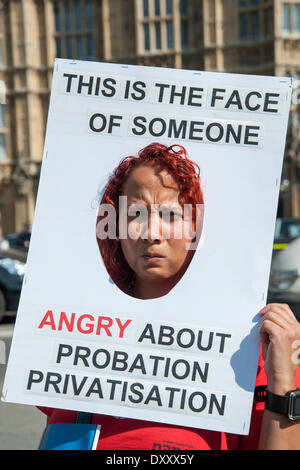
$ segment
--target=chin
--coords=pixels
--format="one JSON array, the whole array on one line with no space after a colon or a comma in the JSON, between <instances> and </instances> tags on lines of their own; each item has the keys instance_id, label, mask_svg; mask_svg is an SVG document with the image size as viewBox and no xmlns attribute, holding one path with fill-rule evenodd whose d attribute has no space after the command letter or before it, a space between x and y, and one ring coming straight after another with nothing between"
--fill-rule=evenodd
<instances>
[{"instance_id":1,"label":"chin","mask_svg":"<svg viewBox=\"0 0 300 470\"><path fill-rule=\"evenodd\" d=\"M141 276L138 277L144 281L153 281L151 282L166 280L171 277L163 274L157 273L145 273Z\"/></svg>"},{"instance_id":2,"label":"chin","mask_svg":"<svg viewBox=\"0 0 300 470\"><path fill-rule=\"evenodd\" d=\"M173 274L167 273L163 271L159 271L158 269L152 267L153 271L149 271L141 273L139 274L140 279L144 281L148 281L157 282L170 280L175 277L177 273Z\"/></svg>"}]
</instances>

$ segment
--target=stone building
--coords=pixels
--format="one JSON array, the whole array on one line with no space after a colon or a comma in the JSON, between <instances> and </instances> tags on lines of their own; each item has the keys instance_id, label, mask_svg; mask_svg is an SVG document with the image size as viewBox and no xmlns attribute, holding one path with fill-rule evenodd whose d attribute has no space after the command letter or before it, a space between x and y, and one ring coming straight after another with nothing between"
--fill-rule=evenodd
<instances>
[{"instance_id":1,"label":"stone building","mask_svg":"<svg viewBox=\"0 0 300 470\"><path fill-rule=\"evenodd\" d=\"M203 70L269 75L290 76L300 80L300 0L63 0L0 0L0 206L4 234L21 230L25 222L33 219L46 124L53 63L55 57ZM295 88L282 181L279 215L300 217L300 153L298 133L300 117L300 109L297 105L297 91Z\"/></svg>"}]
</instances>

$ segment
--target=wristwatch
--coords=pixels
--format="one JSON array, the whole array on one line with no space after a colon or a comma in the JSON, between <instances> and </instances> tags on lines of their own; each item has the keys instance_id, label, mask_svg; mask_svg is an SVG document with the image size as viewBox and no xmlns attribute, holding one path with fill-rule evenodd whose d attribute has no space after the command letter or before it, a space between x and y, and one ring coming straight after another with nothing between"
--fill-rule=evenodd
<instances>
[{"instance_id":1,"label":"wristwatch","mask_svg":"<svg viewBox=\"0 0 300 470\"><path fill-rule=\"evenodd\" d=\"M270 411L286 415L290 420L295 420L300 419L300 389L296 389L288 392L283 396L275 394L266 389L265 404L265 408Z\"/></svg>"}]
</instances>

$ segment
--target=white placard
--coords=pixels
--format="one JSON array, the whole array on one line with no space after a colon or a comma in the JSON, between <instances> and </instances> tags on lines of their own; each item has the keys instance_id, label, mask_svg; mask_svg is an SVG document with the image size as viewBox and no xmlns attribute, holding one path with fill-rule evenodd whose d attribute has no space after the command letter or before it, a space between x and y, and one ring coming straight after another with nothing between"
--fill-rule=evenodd
<instances>
[{"instance_id":1,"label":"white placard","mask_svg":"<svg viewBox=\"0 0 300 470\"><path fill-rule=\"evenodd\" d=\"M44 153L33 229L26 271L2 397L4 401L106 414L241 434L248 434L259 349L258 312L266 300L275 221L292 86L291 79L284 78L203 72L64 60L58 59L55 63ZM150 300L140 300L123 293L109 278L98 249L95 232L99 198L109 176L122 158L134 154L152 142L183 145L191 159L200 166L205 205L204 227L200 244L185 275L166 296Z\"/></svg>"}]
</instances>

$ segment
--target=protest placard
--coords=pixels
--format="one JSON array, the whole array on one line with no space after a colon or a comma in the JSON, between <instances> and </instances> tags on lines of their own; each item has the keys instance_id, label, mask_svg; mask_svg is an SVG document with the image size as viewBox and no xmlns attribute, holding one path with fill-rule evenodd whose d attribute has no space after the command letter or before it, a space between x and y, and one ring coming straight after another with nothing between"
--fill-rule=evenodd
<instances>
[{"instance_id":1,"label":"protest placard","mask_svg":"<svg viewBox=\"0 0 300 470\"><path fill-rule=\"evenodd\" d=\"M189 71L58 59L55 64L39 190L26 271L2 397L4 401L90 412L242 434L248 434L259 350L258 311L266 302L274 230L292 85L291 79L285 78ZM184 147L190 159L199 166L205 208L201 235L191 262L182 278L167 295L146 300L129 295L112 280L99 251L97 225L99 206L109 177L124 157L134 155L153 142Z\"/></svg>"}]
</instances>

